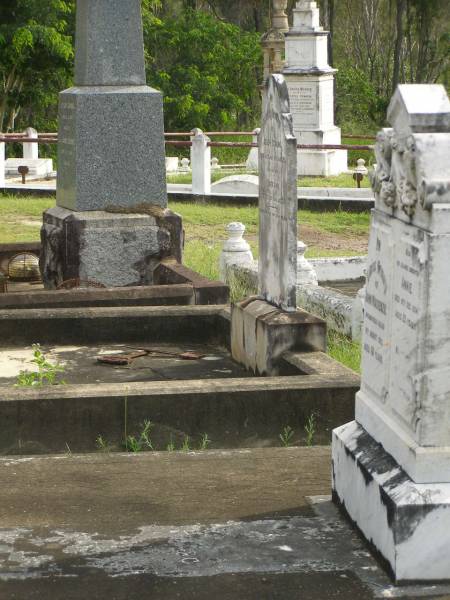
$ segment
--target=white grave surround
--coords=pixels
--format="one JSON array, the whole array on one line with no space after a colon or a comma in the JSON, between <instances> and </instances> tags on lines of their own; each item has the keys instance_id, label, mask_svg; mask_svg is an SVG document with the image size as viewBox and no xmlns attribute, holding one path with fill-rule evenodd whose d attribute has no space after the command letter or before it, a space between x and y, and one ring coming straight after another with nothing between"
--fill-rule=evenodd
<instances>
[{"instance_id":1,"label":"white grave surround","mask_svg":"<svg viewBox=\"0 0 450 600\"><path fill-rule=\"evenodd\" d=\"M397 581L450 579L450 283L449 270L450 248L450 102L442 85L401 85L396 91L388 111L388 119L394 128L380 131L376 145L377 168L372 181L376 199L370 234L363 330L362 375L361 391L356 395L355 422L333 431L333 487L335 497L368 539L390 564Z\"/></svg>"},{"instance_id":2,"label":"white grave surround","mask_svg":"<svg viewBox=\"0 0 450 600\"><path fill-rule=\"evenodd\" d=\"M293 11L293 25L286 37L286 66L283 72L289 91L291 112L293 117L293 128L298 144L341 144L341 131L334 123L334 79L336 71L328 65L328 34L319 24L319 10L316 2L300 0ZM325 176L336 175L348 171L346 150L310 150L298 149L298 175L308 175Z\"/></svg>"},{"instance_id":3,"label":"white grave surround","mask_svg":"<svg viewBox=\"0 0 450 600\"><path fill-rule=\"evenodd\" d=\"M18 170L19 167L24 166L28 167L29 171L28 176L34 178L47 177L53 173L53 163L52 159L38 158L39 159L21 158L8 158L5 163L5 174L9 177L20 177Z\"/></svg>"}]
</instances>

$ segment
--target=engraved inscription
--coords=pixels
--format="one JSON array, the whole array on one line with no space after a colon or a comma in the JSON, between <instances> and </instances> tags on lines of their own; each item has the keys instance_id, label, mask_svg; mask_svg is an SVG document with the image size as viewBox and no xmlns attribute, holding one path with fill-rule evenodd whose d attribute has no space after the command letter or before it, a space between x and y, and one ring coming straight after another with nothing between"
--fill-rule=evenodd
<instances>
[{"instance_id":1,"label":"engraved inscription","mask_svg":"<svg viewBox=\"0 0 450 600\"><path fill-rule=\"evenodd\" d=\"M365 313L363 334L362 357L363 376L362 387L370 394L372 398L384 404L388 399L389 383L390 333L390 317L391 313L390 298L390 290L392 246L390 242L390 228L375 223L372 228L369 252L370 260L367 270L367 283L365 301Z\"/></svg>"},{"instance_id":2,"label":"engraved inscription","mask_svg":"<svg viewBox=\"0 0 450 600\"><path fill-rule=\"evenodd\" d=\"M414 399L415 395L414 378L417 372L418 354L420 347L420 330L421 308L424 304L423 294L425 270L419 259L419 255L422 250L420 240L415 239L413 232L408 230L398 241L396 247L396 256L394 268L393 289L393 312L392 331L393 343L392 366L393 370L396 374L391 383L391 396L396 399L391 408L393 412L409 429L416 430L417 422Z\"/></svg>"},{"instance_id":3,"label":"engraved inscription","mask_svg":"<svg viewBox=\"0 0 450 600\"><path fill-rule=\"evenodd\" d=\"M291 109L293 116L294 128L301 127L308 127L306 128L318 127L318 117L319 113L318 102L318 91L316 85L294 84L290 84L289 91L291 105Z\"/></svg>"}]
</instances>

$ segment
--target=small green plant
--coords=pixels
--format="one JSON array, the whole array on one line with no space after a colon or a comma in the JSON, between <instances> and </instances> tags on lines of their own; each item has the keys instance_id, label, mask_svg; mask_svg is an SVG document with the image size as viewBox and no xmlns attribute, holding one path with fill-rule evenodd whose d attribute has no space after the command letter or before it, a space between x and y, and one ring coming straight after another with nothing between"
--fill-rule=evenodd
<instances>
[{"instance_id":1,"label":"small green plant","mask_svg":"<svg viewBox=\"0 0 450 600\"><path fill-rule=\"evenodd\" d=\"M32 347L34 357L32 362L37 365L38 371L21 370L18 376L16 385L21 387L32 386L52 385L65 384L65 381L56 379L60 373L64 373L65 369L57 363L53 364L48 361L42 351L39 344L34 344Z\"/></svg>"},{"instance_id":2,"label":"small green plant","mask_svg":"<svg viewBox=\"0 0 450 600\"><path fill-rule=\"evenodd\" d=\"M138 453L144 450L144 449L153 450L153 446L150 437L150 431L152 427L152 422L146 419L142 425L142 430L138 437L132 435L128 435L125 439L125 447L128 452Z\"/></svg>"},{"instance_id":3,"label":"small green plant","mask_svg":"<svg viewBox=\"0 0 450 600\"><path fill-rule=\"evenodd\" d=\"M183 443L181 449L184 452L188 452L191 450L190 445L190 438L187 434L184 438Z\"/></svg>"},{"instance_id":4,"label":"small green plant","mask_svg":"<svg viewBox=\"0 0 450 600\"><path fill-rule=\"evenodd\" d=\"M99 450L104 452L108 452L109 450L109 443L100 435L99 435L96 440L96 445Z\"/></svg>"},{"instance_id":5,"label":"small green plant","mask_svg":"<svg viewBox=\"0 0 450 600\"><path fill-rule=\"evenodd\" d=\"M175 445L172 438L171 436L170 441L167 446L166 449L168 452L171 452L175 451Z\"/></svg>"},{"instance_id":6,"label":"small green plant","mask_svg":"<svg viewBox=\"0 0 450 600\"><path fill-rule=\"evenodd\" d=\"M316 431L316 415L313 411L309 416L304 427L306 434L306 445L310 447L313 445L314 438Z\"/></svg>"},{"instance_id":7,"label":"small green plant","mask_svg":"<svg viewBox=\"0 0 450 600\"><path fill-rule=\"evenodd\" d=\"M209 438L207 433L204 433L201 439L199 450L207 450L211 443L211 441Z\"/></svg>"},{"instance_id":8,"label":"small green plant","mask_svg":"<svg viewBox=\"0 0 450 600\"><path fill-rule=\"evenodd\" d=\"M283 430L279 437L283 447L288 447L292 446L293 438L295 433L293 429L289 426L286 426Z\"/></svg>"}]
</instances>

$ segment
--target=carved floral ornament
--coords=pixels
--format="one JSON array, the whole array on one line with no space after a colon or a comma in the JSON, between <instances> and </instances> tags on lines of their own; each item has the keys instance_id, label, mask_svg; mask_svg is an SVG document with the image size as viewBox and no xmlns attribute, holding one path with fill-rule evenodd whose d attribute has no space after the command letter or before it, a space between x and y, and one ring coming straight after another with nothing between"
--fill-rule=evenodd
<instances>
[{"instance_id":1,"label":"carved floral ornament","mask_svg":"<svg viewBox=\"0 0 450 600\"><path fill-rule=\"evenodd\" d=\"M414 216L418 200L418 180L416 170L416 148L413 135L401 140L397 138L393 129L387 128L378 133L375 149L377 168L372 181L375 193L380 201L390 208L400 208L410 217Z\"/></svg>"}]
</instances>

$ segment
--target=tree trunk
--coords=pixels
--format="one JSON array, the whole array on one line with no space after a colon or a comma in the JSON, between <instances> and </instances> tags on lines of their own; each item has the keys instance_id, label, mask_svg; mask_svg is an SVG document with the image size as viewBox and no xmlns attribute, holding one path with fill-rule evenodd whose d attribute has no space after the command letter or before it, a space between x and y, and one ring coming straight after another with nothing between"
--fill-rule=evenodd
<instances>
[{"instance_id":1,"label":"tree trunk","mask_svg":"<svg viewBox=\"0 0 450 600\"><path fill-rule=\"evenodd\" d=\"M396 0L396 39L394 53L393 78L392 79L392 93L394 93L399 83L400 77L401 54L402 50L404 30L403 29L403 19L406 8L406 0Z\"/></svg>"}]
</instances>

